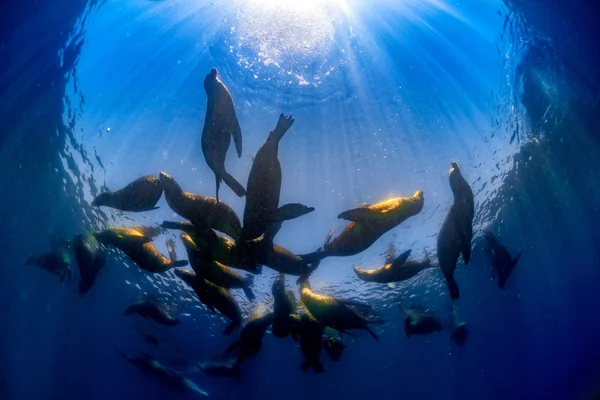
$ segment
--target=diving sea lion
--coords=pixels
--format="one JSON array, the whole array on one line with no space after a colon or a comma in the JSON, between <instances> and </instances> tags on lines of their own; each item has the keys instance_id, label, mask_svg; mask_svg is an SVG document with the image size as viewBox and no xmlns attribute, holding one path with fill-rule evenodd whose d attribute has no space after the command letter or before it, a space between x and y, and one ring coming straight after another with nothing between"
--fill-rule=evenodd
<instances>
[{"instance_id":1,"label":"diving sea lion","mask_svg":"<svg viewBox=\"0 0 600 400\"><path fill-rule=\"evenodd\" d=\"M354 271L361 280L369 282L384 283L388 283L405 281L410 279L425 269L438 267L427 260L416 261L412 260L408 260L411 250L408 250L389 263L383 266L373 270L366 270L355 266Z\"/></svg>"},{"instance_id":2,"label":"diving sea lion","mask_svg":"<svg viewBox=\"0 0 600 400\"><path fill-rule=\"evenodd\" d=\"M159 362L153 359L148 355L143 355L139 357L133 357L127 355L119 349L122 355L130 362L148 375L160 380L164 384L174 390L187 391L195 393L204 396L208 396L208 393L201 389L194 383L177 372L163 365Z\"/></svg>"},{"instance_id":3,"label":"diving sea lion","mask_svg":"<svg viewBox=\"0 0 600 400\"><path fill-rule=\"evenodd\" d=\"M344 344L340 332L332 328L326 327L323 333L323 345L328 355L332 360L337 362L341 357L342 353L346 346Z\"/></svg>"},{"instance_id":4,"label":"diving sea lion","mask_svg":"<svg viewBox=\"0 0 600 400\"><path fill-rule=\"evenodd\" d=\"M216 285L211 282L196 276L195 272L186 270L176 269L174 274L181 279L192 288L200 300L209 310L213 311L217 310L223 315L232 321L226 328L222 334L228 335L241 326L242 322L242 317L241 310L238 303L228 290L222 287Z\"/></svg>"},{"instance_id":5,"label":"diving sea lion","mask_svg":"<svg viewBox=\"0 0 600 400\"><path fill-rule=\"evenodd\" d=\"M150 242L146 241L151 239L135 229L129 228L110 228L97 232L93 234L99 242L116 247L124 253L137 265L148 272L159 273L165 272L174 267L182 267L188 264L188 260L172 260L168 259L157 250Z\"/></svg>"},{"instance_id":6,"label":"diving sea lion","mask_svg":"<svg viewBox=\"0 0 600 400\"><path fill-rule=\"evenodd\" d=\"M285 275L281 273L275 278L271 290L274 300L274 308L273 312L274 316L272 326L272 334L276 337L283 338L287 336L290 332L293 322L290 318L290 314L296 313L296 301L293 292L285 290Z\"/></svg>"},{"instance_id":7,"label":"diving sea lion","mask_svg":"<svg viewBox=\"0 0 600 400\"><path fill-rule=\"evenodd\" d=\"M246 358L256 355L260 350L262 346L262 340L267 329L271 324L273 320L273 313L268 313L260 317L256 316L251 317L243 326L240 335L240 339L231 344L225 352L226 355L235 351L237 356L237 362L240 363Z\"/></svg>"},{"instance_id":8,"label":"diving sea lion","mask_svg":"<svg viewBox=\"0 0 600 400\"><path fill-rule=\"evenodd\" d=\"M467 182L462 175L458 165L452 161L449 173L449 181L453 194L454 199L450 209L446 217L441 226L437 239L437 252L439 263L445 278L452 300L457 300L460 295L458 286L454 278L454 273L460 253L466 266L469 262L471 253L471 243L473 231L472 224L474 216L474 198L472 190Z\"/></svg>"},{"instance_id":9,"label":"diving sea lion","mask_svg":"<svg viewBox=\"0 0 600 400\"><path fill-rule=\"evenodd\" d=\"M204 87L207 97L207 106L201 142L202 151L208 165L215 175L216 185L216 201L219 202L219 194L220 182L224 181L234 192L238 196L242 198L245 194L245 190L238 181L225 171L225 160L232 136L239 159L242 153L242 136L232 97L225 85L220 81L218 72L215 67L205 76Z\"/></svg>"},{"instance_id":10,"label":"diving sea lion","mask_svg":"<svg viewBox=\"0 0 600 400\"><path fill-rule=\"evenodd\" d=\"M503 289L507 279L518 262L523 252L519 252L513 259L510 254L507 248L501 243L499 241L492 232L488 230L484 234L485 242L485 250L486 254L490 260L494 277L497 277L500 289Z\"/></svg>"},{"instance_id":11,"label":"diving sea lion","mask_svg":"<svg viewBox=\"0 0 600 400\"><path fill-rule=\"evenodd\" d=\"M378 342L378 335L367 325L373 323L385 323L385 320L369 320L357 312L353 307L367 309L371 309L369 305L349 300L339 299L329 296L318 295L311 291L310 285L307 278L300 282L301 295L301 299L308 310L319 322L341 332L345 332L349 329L365 329Z\"/></svg>"},{"instance_id":12,"label":"diving sea lion","mask_svg":"<svg viewBox=\"0 0 600 400\"><path fill-rule=\"evenodd\" d=\"M226 266L216 261L212 260L209 253L207 257L206 252L198 248L190 236L186 233L182 233L181 238L188 255L189 262L198 277L203 278L217 285L227 289L241 288L250 301L254 300L255 296L250 287L253 282L253 277L244 278L239 274Z\"/></svg>"},{"instance_id":13,"label":"diving sea lion","mask_svg":"<svg viewBox=\"0 0 600 400\"><path fill-rule=\"evenodd\" d=\"M305 359L305 362L301 364L300 369L305 372L308 368L313 367L317 373L324 373L325 369L319 360L321 351L323 346L323 338L324 326L313 316L309 313L302 313L299 317L295 315L292 316L295 322L293 328L299 338L301 350Z\"/></svg>"},{"instance_id":14,"label":"diving sea lion","mask_svg":"<svg viewBox=\"0 0 600 400\"><path fill-rule=\"evenodd\" d=\"M72 241L72 245L79 268L81 279L79 285L79 292L80 296L84 296L93 285L98 275L102 270L106 262L106 252L101 248L93 235L85 236L81 234L76 236Z\"/></svg>"},{"instance_id":15,"label":"diving sea lion","mask_svg":"<svg viewBox=\"0 0 600 400\"><path fill-rule=\"evenodd\" d=\"M292 219L311 212L315 209L301 204L291 204L283 206L280 213L278 209L279 205L282 177L281 167L278 157L278 148L279 142L292 125L294 121L291 116L287 117L281 114L276 127L270 134L255 156L249 176L247 186L246 200L243 221L242 237L244 241L255 239L260 236L275 222L281 222L287 219Z\"/></svg>"},{"instance_id":16,"label":"diving sea lion","mask_svg":"<svg viewBox=\"0 0 600 400\"><path fill-rule=\"evenodd\" d=\"M179 325L180 321L170 315L160 306L150 301L140 301L129 306L123 313L123 315L131 315L136 313L143 317L154 321L160 324L167 326L174 326Z\"/></svg>"},{"instance_id":17,"label":"diving sea lion","mask_svg":"<svg viewBox=\"0 0 600 400\"><path fill-rule=\"evenodd\" d=\"M194 194L184 191L172 177L162 171L159 176L164 189L165 198L170 208L176 213L185 219L189 220L198 230L203 231L212 228L224 233L237 240L241 228L241 224L239 218L233 209L222 201L218 201L214 198Z\"/></svg>"},{"instance_id":18,"label":"diving sea lion","mask_svg":"<svg viewBox=\"0 0 600 400\"><path fill-rule=\"evenodd\" d=\"M198 363L199 369L207 374L207 375L215 377L234 377L238 383L241 381L241 374L239 365L236 358L217 358L215 359L211 359Z\"/></svg>"},{"instance_id":19,"label":"diving sea lion","mask_svg":"<svg viewBox=\"0 0 600 400\"><path fill-rule=\"evenodd\" d=\"M72 274L69 259L67 253L63 250L58 250L45 253L39 256L30 256L26 261L26 265L36 265L54 275L58 276L62 282L71 280Z\"/></svg>"},{"instance_id":20,"label":"diving sea lion","mask_svg":"<svg viewBox=\"0 0 600 400\"><path fill-rule=\"evenodd\" d=\"M427 334L443 330L443 326L435 316L434 314L428 311L417 308L403 308L402 310L405 315L405 331L407 338L414 334Z\"/></svg>"},{"instance_id":21,"label":"diving sea lion","mask_svg":"<svg viewBox=\"0 0 600 400\"><path fill-rule=\"evenodd\" d=\"M163 188L157 176L149 175L137 179L123 188L113 192L105 192L100 194L92 201L92 205L97 207L104 206L124 211L135 212L141 212L154 210L159 208L155 206L163 192Z\"/></svg>"}]
</instances>

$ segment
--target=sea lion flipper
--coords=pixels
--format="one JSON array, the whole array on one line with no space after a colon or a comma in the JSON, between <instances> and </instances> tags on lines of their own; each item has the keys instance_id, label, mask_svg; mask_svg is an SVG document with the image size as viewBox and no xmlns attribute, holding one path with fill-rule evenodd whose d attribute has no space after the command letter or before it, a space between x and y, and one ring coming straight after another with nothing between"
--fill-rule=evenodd
<instances>
[{"instance_id":1,"label":"sea lion flipper","mask_svg":"<svg viewBox=\"0 0 600 400\"><path fill-rule=\"evenodd\" d=\"M273 140L278 143L284 135L290 128L294 124L294 120L291 115L287 117L281 112L276 128L269 134L269 139Z\"/></svg>"},{"instance_id":2,"label":"sea lion flipper","mask_svg":"<svg viewBox=\"0 0 600 400\"><path fill-rule=\"evenodd\" d=\"M393 262L393 265L396 266L400 266L404 264L408 259L411 253L412 249L409 249L396 258Z\"/></svg>"},{"instance_id":3,"label":"sea lion flipper","mask_svg":"<svg viewBox=\"0 0 600 400\"><path fill-rule=\"evenodd\" d=\"M363 206L363 207L354 208L343 212L338 215L338 219L343 219L348 220L354 222L358 222L368 220L379 219L380 213L367 207Z\"/></svg>"},{"instance_id":4,"label":"sea lion flipper","mask_svg":"<svg viewBox=\"0 0 600 400\"><path fill-rule=\"evenodd\" d=\"M188 265L188 260L176 260L178 261L174 261L173 264L174 267L184 267Z\"/></svg>"},{"instance_id":5,"label":"sea lion flipper","mask_svg":"<svg viewBox=\"0 0 600 400\"><path fill-rule=\"evenodd\" d=\"M278 208L277 213L276 220L282 222L287 220L291 220L302 216L307 214L315 210L315 208L306 206L300 203L290 203L282 206Z\"/></svg>"},{"instance_id":6,"label":"sea lion flipper","mask_svg":"<svg viewBox=\"0 0 600 400\"><path fill-rule=\"evenodd\" d=\"M241 157L242 153L242 135L240 125L238 120L236 116L234 124L234 128L232 131L232 135L238 157L239 158Z\"/></svg>"},{"instance_id":7,"label":"sea lion flipper","mask_svg":"<svg viewBox=\"0 0 600 400\"><path fill-rule=\"evenodd\" d=\"M352 300L340 299L336 299L338 302L344 305L351 306L362 309L369 310L373 308L368 304Z\"/></svg>"},{"instance_id":8,"label":"sea lion flipper","mask_svg":"<svg viewBox=\"0 0 600 400\"><path fill-rule=\"evenodd\" d=\"M234 351L239 349L241 345L241 344L240 340L237 340L231 344L224 352L223 355L226 355L231 353Z\"/></svg>"},{"instance_id":9,"label":"sea lion flipper","mask_svg":"<svg viewBox=\"0 0 600 400\"><path fill-rule=\"evenodd\" d=\"M222 180L226 183L238 197L242 197L246 195L246 191L242 185L232 176L228 173L224 171L223 170L223 174L221 176ZM217 189L219 185L219 182L220 184L218 177L217 179Z\"/></svg>"},{"instance_id":10,"label":"sea lion flipper","mask_svg":"<svg viewBox=\"0 0 600 400\"><path fill-rule=\"evenodd\" d=\"M468 244L464 244L462 249L461 250L462 255L465 265L469 265L468 264L470 260L471 252L471 246L470 241Z\"/></svg>"},{"instance_id":11,"label":"sea lion flipper","mask_svg":"<svg viewBox=\"0 0 600 400\"><path fill-rule=\"evenodd\" d=\"M520 259L522 254L521 250L513 259L512 262L512 268L514 268Z\"/></svg>"}]
</instances>

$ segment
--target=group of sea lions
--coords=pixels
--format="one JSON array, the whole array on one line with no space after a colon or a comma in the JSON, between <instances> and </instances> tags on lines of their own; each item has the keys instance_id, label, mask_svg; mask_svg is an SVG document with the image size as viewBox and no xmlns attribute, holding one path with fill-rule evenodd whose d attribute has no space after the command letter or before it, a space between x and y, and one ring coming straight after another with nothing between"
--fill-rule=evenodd
<instances>
[{"instance_id":1,"label":"group of sea lions","mask_svg":"<svg viewBox=\"0 0 600 400\"><path fill-rule=\"evenodd\" d=\"M105 192L93 199L92 206L103 206L129 212L151 212L163 194L169 207L185 221L164 221L160 227L108 227L66 242L64 247L28 260L27 264L36 264L64 279L71 277L70 265L65 254L72 248L80 269L82 296L90 289L105 263L105 248L118 249L140 268L151 273L163 273L175 268L175 275L188 285L209 310L220 313L230 321L223 333L228 335L241 327L240 337L226 351L224 356L201 363L201 369L211 375L240 377L240 363L260 350L265 332L270 326L275 337L298 339L305 359L301 369L313 368L318 372L325 371L319 360L323 346L333 360L339 360L344 347L340 335L354 329L364 329L377 341L378 336L369 325L385 322L378 318L368 318L371 307L360 302L313 293L309 282L310 276L325 258L357 255L366 250L383 235L424 209L424 193L418 189L412 196L389 199L372 205L366 204L340 213L337 217L350 222L336 238L330 230L324 244L309 254L297 255L273 242L284 222L311 213L315 208L298 203L279 205L282 176L278 152L279 143L295 121L289 116L280 115L278 122L254 157L247 184L245 188L225 170L225 158L232 138L239 158L242 153L242 133L231 94L213 67L204 80L207 103L201 146L206 162L215 175L216 193L214 198L187 192L167 173L145 176L114 192ZM465 264L469 264L473 237L474 195L456 162L451 162L449 181L454 198L437 238L437 255L439 265L428 259L410 260L410 249L399 255L389 253L383 266L372 271L354 267L357 277L364 281L384 284L405 281L430 268L441 268L452 300L459 299L459 289L453 274L460 255ZM244 323L240 306L230 290L241 289L250 302L255 298L252 289L253 274L260 273L263 265L280 273L272 284L273 310L250 318ZM521 255L512 260L508 251L490 231L485 234L488 254L501 288ZM404 309L406 336L437 331L443 327L428 310ZM176 326L180 321L152 301L140 301L126 309L124 315L138 314L166 326ZM151 242L166 229L181 231L181 239L187 253L187 260L178 260L172 240L168 244L168 258L160 253ZM174 372L147 357L135 358L127 356L128 360L157 376L198 392L187 380L173 378ZM232 208L218 198L222 181L237 195L246 199L242 221ZM466 340L467 329L454 307L454 340L461 343ZM296 276L299 286L300 304L292 291L286 290L285 275ZM245 270L252 275L244 276L233 269ZM189 264L193 270L180 269Z\"/></svg>"}]
</instances>

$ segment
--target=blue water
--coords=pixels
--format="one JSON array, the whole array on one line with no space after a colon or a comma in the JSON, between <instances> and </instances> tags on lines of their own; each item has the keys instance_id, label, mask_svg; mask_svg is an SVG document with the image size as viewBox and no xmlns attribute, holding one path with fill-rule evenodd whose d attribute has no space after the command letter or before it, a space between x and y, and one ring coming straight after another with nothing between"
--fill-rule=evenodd
<instances>
[{"instance_id":1,"label":"blue water","mask_svg":"<svg viewBox=\"0 0 600 400\"><path fill-rule=\"evenodd\" d=\"M6 0L0 4L0 130L2 278L0 282L0 399L194 398L188 394L174 392L125 361L116 348L135 354L149 352L165 364L189 369L187 376L214 398L308 399L343 398L472 399L596 399L600 392L600 320L599 305L600 169L600 89L598 9L594 2L513 0L332 2L314 1L297 6L271 1L95 1L69 0L45 2ZM235 101L245 146L240 160L230 150L226 169L245 185L254 155L276 123L280 113L292 114L296 122L279 145L283 174L281 204L298 201L316 208L315 212L285 224L275 241L298 254L316 250L332 227L344 228L337 214L356 205L425 191L424 211L383 236L365 252L353 257L326 258L311 278L313 290L368 302L389 322L377 328L379 344L363 332L344 338L347 348L338 364L321 355L327 373L300 372L302 357L298 344L266 334L261 353L242 364L242 383L208 376L189 367L195 362L224 351L234 338L221 335L226 320L208 312L172 273L150 275L115 253L87 296L77 294L78 276L66 284L41 269L24 264L27 257L49 250L51 235L66 237L96 227L158 223L175 218L163 197L156 212L132 214L91 207L91 200L106 187L116 189L143 175L168 171L187 191L214 196L214 178L201 153L200 140L206 104L202 80L211 67L218 68ZM450 299L441 273L429 270L394 288L356 280L352 265L372 268L381 265L389 242L418 258L435 253L436 235L453 199L446 176L452 159L458 161L475 194L476 210L472 259L468 266L459 264L455 275L461 290L460 311L469 327L469 340L461 347L450 341ZM490 227L513 253L524 251L503 292L492 279L489 263L482 250L481 233ZM151 294L170 303L181 322L175 329L121 314L128 305ZM431 307L447 328L433 335L405 337L399 304ZM258 307L271 308L270 286L276 274L266 268L254 281L258 300L252 304L236 292L246 316ZM241 216L245 202L223 185L220 196ZM152 332L163 343L154 349L139 333ZM167 234L156 240L158 250L166 251Z\"/></svg>"}]
</instances>

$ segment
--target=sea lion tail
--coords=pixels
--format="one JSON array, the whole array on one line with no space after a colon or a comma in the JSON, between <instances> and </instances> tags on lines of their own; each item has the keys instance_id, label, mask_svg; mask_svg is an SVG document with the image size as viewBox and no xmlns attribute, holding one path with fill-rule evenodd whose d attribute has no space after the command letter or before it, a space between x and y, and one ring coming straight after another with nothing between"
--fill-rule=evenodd
<instances>
[{"instance_id":1,"label":"sea lion tail","mask_svg":"<svg viewBox=\"0 0 600 400\"><path fill-rule=\"evenodd\" d=\"M227 173L224 170L220 178L218 176L217 179L217 194L220 181L219 183L221 177L226 185L230 187L235 194L239 197L241 197L245 196L246 192L244 188L234 177Z\"/></svg>"}]
</instances>

